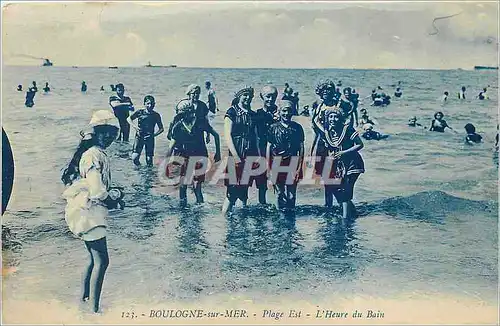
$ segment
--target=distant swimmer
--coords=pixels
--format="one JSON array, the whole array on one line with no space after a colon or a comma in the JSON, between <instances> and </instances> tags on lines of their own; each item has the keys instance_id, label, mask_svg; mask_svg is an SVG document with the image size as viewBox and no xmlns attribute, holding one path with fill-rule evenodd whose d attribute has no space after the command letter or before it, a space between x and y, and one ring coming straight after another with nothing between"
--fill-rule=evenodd
<instances>
[{"instance_id":1,"label":"distant swimmer","mask_svg":"<svg viewBox=\"0 0 500 326\"><path fill-rule=\"evenodd\" d=\"M116 86L114 84L110 84L110 87L111 91L116 91Z\"/></svg>"},{"instance_id":2,"label":"distant swimmer","mask_svg":"<svg viewBox=\"0 0 500 326\"><path fill-rule=\"evenodd\" d=\"M337 83L337 87L342 87L342 82L340 79Z\"/></svg>"},{"instance_id":3,"label":"distant swimmer","mask_svg":"<svg viewBox=\"0 0 500 326\"><path fill-rule=\"evenodd\" d=\"M352 100L351 89L350 87L347 87L343 89L343 96L340 97L339 101L340 103L338 104L345 117L347 123L348 123L352 126L358 126L358 119L357 104L356 106L350 101Z\"/></svg>"},{"instance_id":4,"label":"distant swimmer","mask_svg":"<svg viewBox=\"0 0 500 326\"><path fill-rule=\"evenodd\" d=\"M155 144L155 138L164 131L162 120L160 114L154 110L155 106L155 98L150 95L144 96L144 109L140 109L134 112L131 116L127 118L127 121L136 131L133 149L132 159L135 165L140 165L139 159L143 148L145 148L146 158L146 162L148 166L153 166L153 160ZM137 125L132 121L138 120ZM159 128L155 133L155 127Z\"/></svg>"},{"instance_id":5,"label":"distant swimmer","mask_svg":"<svg viewBox=\"0 0 500 326\"><path fill-rule=\"evenodd\" d=\"M462 100L465 100L466 98L466 88L467 87L463 86L458 94L458 98Z\"/></svg>"},{"instance_id":6,"label":"distant swimmer","mask_svg":"<svg viewBox=\"0 0 500 326\"><path fill-rule=\"evenodd\" d=\"M453 128L451 128L443 118L444 118L444 114L441 112L436 112L434 116L434 120L432 120L431 125L429 129L430 131L441 132L441 133L445 131L446 128L453 130Z\"/></svg>"},{"instance_id":7,"label":"distant swimmer","mask_svg":"<svg viewBox=\"0 0 500 326\"><path fill-rule=\"evenodd\" d=\"M368 124L363 125L363 134L360 136L367 140L378 140L385 139L389 137L389 135L385 135L373 130L373 125L368 123Z\"/></svg>"},{"instance_id":8,"label":"distant swimmer","mask_svg":"<svg viewBox=\"0 0 500 326\"><path fill-rule=\"evenodd\" d=\"M366 109L361 109L360 111L361 115L359 119L359 125L364 126L362 125L369 124L373 125L377 124L375 119L373 119L370 117L369 116Z\"/></svg>"},{"instance_id":9,"label":"distant swimmer","mask_svg":"<svg viewBox=\"0 0 500 326\"><path fill-rule=\"evenodd\" d=\"M87 85L85 81L82 81L81 88L81 92L86 92L87 90Z\"/></svg>"},{"instance_id":10,"label":"distant swimmer","mask_svg":"<svg viewBox=\"0 0 500 326\"><path fill-rule=\"evenodd\" d=\"M17 86L17 91L23 91L22 86L21 84Z\"/></svg>"},{"instance_id":11,"label":"distant swimmer","mask_svg":"<svg viewBox=\"0 0 500 326\"><path fill-rule=\"evenodd\" d=\"M33 86L29 88L26 94L25 102L25 106L28 107L33 107L35 103L34 104L34 99L37 91L36 82L33 81Z\"/></svg>"},{"instance_id":12,"label":"distant swimmer","mask_svg":"<svg viewBox=\"0 0 500 326\"><path fill-rule=\"evenodd\" d=\"M413 116L409 118L408 122L408 126L413 127L423 127L423 125L417 122L417 117L415 116Z\"/></svg>"},{"instance_id":13,"label":"distant swimmer","mask_svg":"<svg viewBox=\"0 0 500 326\"><path fill-rule=\"evenodd\" d=\"M349 100L353 106L353 108L356 112L359 104L359 95L354 88L353 88L349 97Z\"/></svg>"},{"instance_id":14,"label":"distant swimmer","mask_svg":"<svg viewBox=\"0 0 500 326\"><path fill-rule=\"evenodd\" d=\"M299 96L299 92L294 92L292 98L292 102L294 105L292 112L292 115L299 115L299 104L300 100Z\"/></svg>"},{"instance_id":15,"label":"distant swimmer","mask_svg":"<svg viewBox=\"0 0 500 326\"><path fill-rule=\"evenodd\" d=\"M466 143L471 144L477 143L481 143L482 141L482 136L476 133L476 129L474 125L470 123L467 123L464 128L466 130L467 134L465 139Z\"/></svg>"},{"instance_id":16,"label":"distant swimmer","mask_svg":"<svg viewBox=\"0 0 500 326\"><path fill-rule=\"evenodd\" d=\"M395 97L400 98L402 95L403 94L401 88L399 87L397 88L396 89L396 90L394 94Z\"/></svg>"},{"instance_id":17,"label":"distant swimmer","mask_svg":"<svg viewBox=\"0 0 500 326\"><path fill-rule=\"evenodd\" d=\"M218 111L219 111L218 104L218 100L216 96L216 94L212 86L210 81L206 81L205 83L206 95L206 103L210 112L214 114Z\"/></svg>"},{"instance_id":18,"label":"distant swimmer","mask_svg":"<svg viewBox=\"0 0 500 326\"><path fill-rule=\"evenodd\" d=\"M309 111L310 106L309 105L305 105L302 109L302 110L300 114L302 116L309 117L310 115L310 109Z\"/></svg>"},{"instance_id":19,"label":"distant swimmer","mask_svg":"<svg viewBox=\"0 0 500 326\"><path fill-rule=\"evenodd\" d=\"M382 93L382 101L383 105L388 105L392 102L390 101L391 97L390 96L385 94L386 93Z\"/></svg>"},{"instance_id":20,"label":"distant swimmer","mask_svg":"<svg viewBox=\"0 0 500 326\"><path fill-rule=\"evenodd\" d=\"M45 86L43 89L45 93L46 93L50 92L50 88L48 82L47 83L46 81Z\"/></svg>"},{"instance_id":21,"label":"distant swimmer","mask_svg":"<svg viewBox=\"0 0 500 326\"><path fill-rule=\"evenodd\" d=\"M497 131L495 139L495 150L498 151L499 149L499 126L497 123Z\"/></svg>"},{"instance_id":22,"label":"distant swimmer","mask_svg":"<svg viewBox=\"0 0 500 326\"><path fill-rule=\"evenodd\" d=\"M376 89L373 89L371 93L372 102L373 100L374 102L377 97L377 94Z\"/></svg>"},{"instance_id":23,"label":"distant swimmer","mask_svg":"<svg viewBox=\"0 0 500 326\"><path fill-rule=\"evenodd\" d=\"M103 84L100 88L100 92L104 92L105 90Z\"/></svg>"},{"instance_id":24,"label":"distant swimmer","mask_svg":"<svg viewBox=\"0 0 500 326\"><path fill-rule=\"evenodd\" d=\"M207 105L208 109L208 115L207 115L209 123L212 125L215 117L216 112L219 111L218 104L218 100L216 96L216 94L212 86L210 81L206 81L205 84L206 93L205 94L205 104ZM208 132L205 140L207 144L208 143L210 142L210 137Z\"/></svg>"},{"instance_id":25,"label":"distant swimmer","mask_svg":"<svg viewBox=\"0 0 500 326\"><path fill-rule=\"evenodd\" d=\"M281 99L284 100L292 101L293 99L293 88L290 87L288 83L285 83L285 90L284 88L283 93Z\"/></svg>"},{"instance_id":26,"label":"distant swimmer","mask_svg":"<svg viewBox=\"0 0 500 326\"><path fill-rule=\"evenodd\" d=\"M445 91L444 94L441 99L442 102L445 103L447 102L449 96L449 92L447 91Z\"/></svg>"},{"instance_id":27,"label":"distant swimmer","mask_svg":"<svg viewBox=\"0 0 500 326\"><path fill-rule=\"evenodd\" d=\"M375 106L383 106L384 102L384 100L380 94L376 94L372 104L370 105Z\"/></svg>"},{"instance_id":28,"label":"distant swimmer","mask_svg":"<svg viewBox=\"0 0 500 326\"><path fill-rule=\"evenodd\" d=\"M109 103L115 115L118 119L120 127L120 132L117 140L127 142L129 141L130 127L129 123L126 121L129 116L129 111L134 111L134 107L130 97L124 95L125 89L123 84L120 83L116 85L116 95L111 96L109 99Z\"/></svg>"}]
</instances>

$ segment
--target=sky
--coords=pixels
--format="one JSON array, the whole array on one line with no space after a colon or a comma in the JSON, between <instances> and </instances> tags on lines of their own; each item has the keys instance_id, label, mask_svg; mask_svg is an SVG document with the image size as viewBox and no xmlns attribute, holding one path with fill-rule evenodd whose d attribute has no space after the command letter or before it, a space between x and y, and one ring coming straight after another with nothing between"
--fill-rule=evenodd
<instances>
[{"instance_id":1,"label":"sky","mask_svg":"<svg viewBox=\"0 0 500 326\"><path fill-rule=\"evenodd\" d=\"M47 57L57 66L141 66L149 62L160 65L176 64L184 67L276 68L354 68L363 69L380 68L452 69L459 68L469 69L476 65L498 65L498 4L494 2L315 2L256 1L250 2L221 1L137 2L36 2L6 3L2 0L2 56L4 65L40 65L42 61L33 58ZM458 14L454 17L436 20L433 27L433 19Z\"/></svg>"}]
</instances>

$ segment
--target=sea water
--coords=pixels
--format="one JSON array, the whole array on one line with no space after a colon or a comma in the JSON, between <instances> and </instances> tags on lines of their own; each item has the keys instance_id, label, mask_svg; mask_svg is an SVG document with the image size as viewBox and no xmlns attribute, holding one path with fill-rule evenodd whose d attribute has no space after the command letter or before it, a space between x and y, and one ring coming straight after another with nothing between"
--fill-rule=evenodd
<instances>
[{"instance_id":1,"label":"sea water","mask_svg":"<svg viewBox=\"0 0 500 326\"><path fill-rule=\"evenodd\" d=\"M115 311L138 304L153 305L168 302L209 302L218 298L222 305L247 302L278 302L282 298L294 302L300 299L310 303L333 298L390 298L422 296L464 297L493 306L497 305L498 272L497 268L498 182L494 146L497 125L498 81L496 71L358 70L127 68L3 67L2 124L10 139L15 161L14 191L2 221L12 234L2 251L4 268L3 289L4 302L57 302L68 307L76 305L81 289L81 275L88 259L84 244L72 236L65 223L60 175L79 141L79 131L87 125L94 110L109 108L110 84L123 83L136 108L141 108L144 95L152 93L165 127L172 120L175 104L182 99L189 84L211 81L218 97L220 109L212 125L221 135L222 153L228 152L223 137L223 118L234 93L242 86L251 85L257 90L251 107L260 108L259 89L267 84L273 84L281 91L287 81L300 95L300 106L309 105L317 98L314 92L317 81L328 78L355 88L361 99L370 95L372 89L379 85L392 97L397 82L402 81L403 96L386 107L370 107L369 97L360 103L379 124L375 129L391 136L383 141L366 141L362 152L366 170L356 184L354 201L361 216L347 225L338 220L339 210L329 214L323 207L323 191L321 187L298 188L296 219L284 219L274 209L258 207L256 189L250 189L249 209L238 209L232 217L222 217L220 210L226 192L223 186L204 185L205 205L195 206L193 193L188 193L190 206L179 209L177 192L163 185L157 168L167 149L166 134L156 138L155 168L135 167L130 159L131 144L114 144L107 150L111 158L113 182L125 188L127 207L122 211L111 211L107 236L110 262L104 285L102 303L105 310ZM445 119L457 132L435 133L407 126L408 117L415 115L423 125L429 126L435 111L444 111ZM471 122L484 139L482 144L470 146L464 144L464 124ZM34 108L24 107L25 90L34 79L38 86ZM313 135L309 117L294 117L306 131L306 150L310 148ZM480 101L473 98L487 85L489 100ZM462 85L467 87L467 100L459 101L456 94ZM444 107L439 100L446 89L451 93ZM80 92L81 81L87 81L88 92ZM42 90L46 80L52 89L47 95ZM275 196L270 188L267 199L274 204ZM23 84L24 92L16 92L17 84ZM208 149L213 153L213 139Z\"/></svg>"}]
</instances>

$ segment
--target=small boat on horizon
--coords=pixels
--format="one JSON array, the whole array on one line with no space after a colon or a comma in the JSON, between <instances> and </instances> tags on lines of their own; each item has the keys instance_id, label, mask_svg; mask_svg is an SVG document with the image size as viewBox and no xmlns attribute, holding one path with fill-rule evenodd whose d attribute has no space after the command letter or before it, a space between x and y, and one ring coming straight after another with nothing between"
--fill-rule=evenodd
<instances>
[{"instance_id":1,"label":"small boat on horizon","mask_svg":"<svg viewBox=\"0 0 500 326\"><path fill-rule=\"evenodd\" d=\"M118 67L116 66L110 66L107 68L112 69L118 69Z\"/></svg>"},{"instance_id":2,"label":"small boat on horizon","mask_svg":"<svg viewBox=\"0 0 500 326\"><path fill-rule=\"evenodd\" d=\"M169 65L165 66L159 65L151 65L151 63L152 62L148 61L148 64L143 67L150 68L175 68L178 66L176 65Z\"/></svg>"},{"instance_id":3,"label":"small boat on horizon","mask_svg":"<svg viewBox=\"0 0 500 326\"><path fill-rule=\"evenodd\" d=\"M474 70L497 70L499 69L498 65L497 67L487 66L474 66Z\"/></svg>"}]
</instances>

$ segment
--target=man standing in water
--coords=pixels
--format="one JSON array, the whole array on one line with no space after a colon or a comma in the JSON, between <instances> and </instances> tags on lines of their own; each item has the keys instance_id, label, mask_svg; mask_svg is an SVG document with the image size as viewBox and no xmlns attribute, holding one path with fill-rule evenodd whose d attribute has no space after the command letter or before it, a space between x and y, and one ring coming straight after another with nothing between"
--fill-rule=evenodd
<instances>
[{"instance_id":1,"label":"man standing in water","mask_svg":"<svg viewBox=\"0 0 500 326\"><path fill-rule=\"evenodd\" d=\"M140 109L134 112L131 116L127 118L127 122L136 129L136 133L133 150L132 159L135 165L140 165L139 160L143 147L145 147L146 157L146 162L148 166L153 166L153 161L155 142L154 138L164 131L162 120L160 114L154 110L155 104L155 98L148 94L144 99L144 109ZM138 119L138 123L137 125L132 122L136 119ZM158 126L158 131L155 133L155 127Z\"/></svg>"},{"instance_id":2,"label":"man standing in water","mask_svg":"<svg viewBox=\"0 0 500 326\"><path fill-rule=\"evenodd\" d=\"M34 102L34 98L38 89L37 88L35 80L34 82L33 80L32 84L31 88L30 86L26 94L25 106L28 107L33 107L35 103Z\"/></svg>"},{"instance_id":3,"label":"man standing in water","mask_svg":"<svg viewBox=\"0 0 500 326\"><path fill-rule=\"evenodd\" d=\"M206 94L206 103L208 107L209 112L208 113L208 120L210 125L212 125L212 122L215 117L215 112L219 111L218 106L218 101L214 90L212 89L210 80L205 82ZM206 138L206 143L210 143L210 134L207 133Z\"/></svg>"},{"instance_id":4,"label":"man standing in water","mask_svg":"<svg viewBox=\"0 0 500 326\"><path fill-rule=\"evenodd\" d=\"M109 103L113 110L113 111L119 122L120 128L120 132L117 140L127 142L129 141L130 127L129 123L126 121L129 116L129 111L134 111L133 103L130 98L124 95L125 90L123 83L116 84L116 95L111 96L109 99Z\"/></svg>"}]
</instances>

